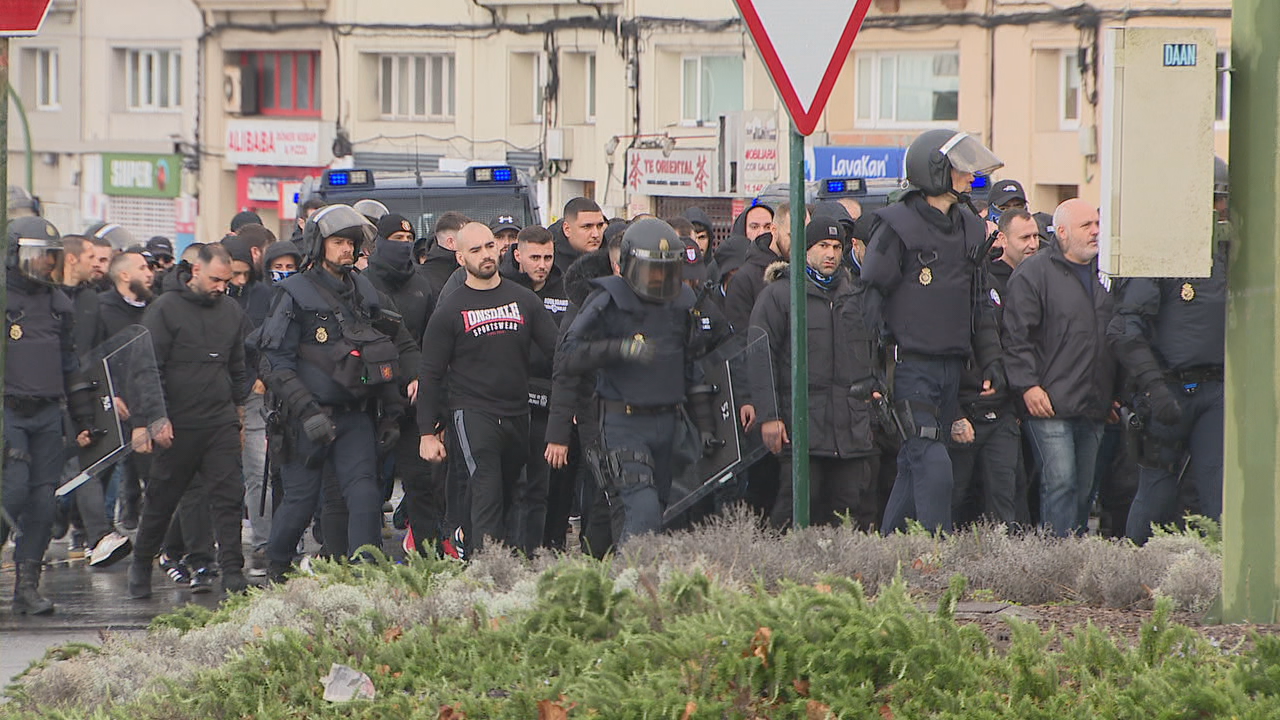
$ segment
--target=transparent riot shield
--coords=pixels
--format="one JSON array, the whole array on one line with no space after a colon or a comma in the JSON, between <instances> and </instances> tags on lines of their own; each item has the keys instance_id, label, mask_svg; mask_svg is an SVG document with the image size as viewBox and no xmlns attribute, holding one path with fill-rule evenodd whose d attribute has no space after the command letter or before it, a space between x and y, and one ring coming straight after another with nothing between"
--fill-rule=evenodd
<instances>
[{"instance_id":1,"label":"transparent riot shield","mask_svg":"<svg viewBox=\"0 0 1280 720\"><path fill-rule=\"evenodd\" d=\"M757 428L747 433L739 421L739 409L763 394L775 395L774 371L766 336L751 339L744 347L740 344L715 351L701 361L706 383L716 388L716 437L725 444L712 454L701 458L696 465L673 478L669 501L663 517L664 524L669 524L702 499L740 475L767 452Z\"/></svg>"},{"instance_id":2,"label":"transparent riot shield","mask_svg":"<svg viewBox=\"0 0 1280 720\"><path fill-rule=\"evenodd\" d=\"M131 325L81 357L81 370L92 387L94 409L90 444L79 451L79 470L69 475L55 493L60 496L67 494L116 463L135 449L134 436L144 430L148 441L168 423L160 377L149 332L142 325Z\"/></svg>"}]
</instances>

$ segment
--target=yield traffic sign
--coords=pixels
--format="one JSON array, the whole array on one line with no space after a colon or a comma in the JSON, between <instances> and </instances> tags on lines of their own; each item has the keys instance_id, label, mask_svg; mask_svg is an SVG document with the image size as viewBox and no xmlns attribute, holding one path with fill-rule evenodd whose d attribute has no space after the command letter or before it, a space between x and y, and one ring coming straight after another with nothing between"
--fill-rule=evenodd
<instances>
[{"instance_id":1,"label":"yield traffic sign","mask_svg":"<svg viewBox=\"0 0 1280 720\"><path fill-rule=\"evenodd\" d=\"M37 34L47 14L51 0L0 0L0 36L14 37L33 36Z\"/></svg>"},{"instance_id":2,"label":"yield traffic sign","mask_svg":"<svg viewBox=\"0 0 1280 720\"><path fill-rule=\"evenodd\" d=\"M804 135L812 134L872 0L734 0L749 30L797 129Z\"/></svg>"}]
</instances>

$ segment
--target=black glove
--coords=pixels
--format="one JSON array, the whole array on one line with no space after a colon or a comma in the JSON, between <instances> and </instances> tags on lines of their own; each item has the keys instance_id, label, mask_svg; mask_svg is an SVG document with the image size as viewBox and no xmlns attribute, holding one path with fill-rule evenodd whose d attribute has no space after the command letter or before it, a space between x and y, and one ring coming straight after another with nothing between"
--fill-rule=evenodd
<instances>
[{"instance_id":1,"label":"black glove","mask_svg":"<svg viewBox=\"0 0 1280 720\"><path fill-rule=\"evenodd\" d=\"M1007 382L1005 372L1002 363L998 360L990 363L984 370L982 379L984 383L989 382L991 390L994 390L996 394L1003 393L1007 388Z\"/></svg>"},{"instance_id":2,"label":"black glove","mask_svg":"<svg viewBox=\"0 0 1280 720\"><path fill-rule=\"evenodd\" d=\"M713 433L704 431L700 433L702 444L703 457L708 457L714 455L718 450L726 445L725 441L718 438Z\"/></svg>"},{"instance_id":3,"label":"black glove","mask_svg":"<svg viewBox=\"0 0 1280 720\"><path fill-rule=\"evenodd\" d=\"M378 457L385 457L394 450L400 438L400 430L398 421L393 418L384 418L378 423L377 434L377 451Z\"/></svg>"},{"instance_id":4,"label":"black glove","mask_svg":"<svg viewBox=\"0 0 1280 720\"><path fill-rule=\"evenodd\" d=\"M646 364L653 361L657 348L651 343L645 340L643 336L637 336L620 341L619 354L625 360Z\"/></svg>"},{"instance_id":5,"label":"black glove","mask_svg":"<svg viewBox=\"0 0 1280 720\"><path fill-rule=\"evenodd\" d=\"M314 443L325 445L333 442L336 437L336 427L327 415L322 412L317 412L307 416L303 421L303 431L307 438Z\"/></svg>"},{"instance_id":6,"label":"black glove","mask_svg":"<svg viewBox=\"0 0 1280 720\"><path fill-rule=\"evenodd\" d=\"M1180 422L1182 415L1182 409L1166 384L1162 382L1154 382L1147 387L1146 393L1150 401L1153 416L1156 420L1165 425L1176 425Z\"/></svg>"}]
</instances>

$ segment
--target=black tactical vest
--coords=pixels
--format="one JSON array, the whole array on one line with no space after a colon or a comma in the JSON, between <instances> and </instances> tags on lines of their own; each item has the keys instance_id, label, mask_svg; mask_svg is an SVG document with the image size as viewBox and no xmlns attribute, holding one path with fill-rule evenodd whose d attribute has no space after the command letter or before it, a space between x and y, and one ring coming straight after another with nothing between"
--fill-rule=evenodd
<instances>
[{"instance_id":1,"label":"black tactical vest","mask_svg":"<svg viewBox=\"0 0 1280 720\"><path fill-rule=\"evenodd\" d=\"M609 295L612 301L601 315L603 330L608 337L625 338L641 335L657 349L651 363L618 362L600 370L597 390L602 398L621 401L638 406L670 405L685 402L686 349L685 345L688 334L689 311L694 301L693 293L686 287L673 303L660 304L641 301L624 279L615 275L591 280Z\"/></svg>"},{"instance_id":2,"label":"black tactical vest","mask_svg":"<svg viewBox=\"0 0 1280 720\"><path fill-rule=\"evenodd\" d=\"M39 287L30 292L18 288L11 282L8 287L5 330L6 353L5 394L16 397L63 398L64 392L62 330L66 317L74 311L73 305L64 293L56 289Z\"/></svg>"}]
</instances>

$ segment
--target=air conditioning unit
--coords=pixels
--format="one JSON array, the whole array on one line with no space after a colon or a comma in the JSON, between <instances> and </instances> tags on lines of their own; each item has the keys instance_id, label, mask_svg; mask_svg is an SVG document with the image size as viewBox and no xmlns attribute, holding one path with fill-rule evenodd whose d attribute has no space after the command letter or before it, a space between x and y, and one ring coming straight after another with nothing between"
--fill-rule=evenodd
<instances>
[{"instance_id":1,"label":"air conditioning unit","mask_svg":"<svg viewBox=\"0 0 1280 720\"><path fill-rule=\"evenodd\" d=\"M240 66L225 66L224 71L223 93L224 97L224 111L231 114L240 115L250 115L257 114L256 76L251 68L244 68Z\"/></svg>"}]
</instances>

